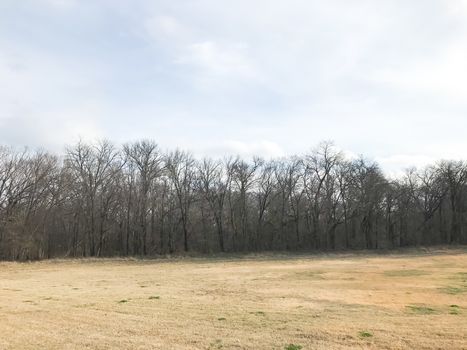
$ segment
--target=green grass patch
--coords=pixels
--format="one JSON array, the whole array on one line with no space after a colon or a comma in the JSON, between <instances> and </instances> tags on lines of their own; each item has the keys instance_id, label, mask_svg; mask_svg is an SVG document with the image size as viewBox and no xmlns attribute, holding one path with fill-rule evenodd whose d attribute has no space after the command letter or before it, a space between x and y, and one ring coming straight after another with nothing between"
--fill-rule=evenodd
<instances>
[{"instance_id":1,"label":"green grass patch","mask_svg":"<svg viewBox=\"0 0 467 350\"><path fill-rule=\"evenodd\" d=\"M227 319L225 317L222 317L218 318L218 321L224 321Z\"/></svg>"},{"instance_id":2,"label":"green grass patch","mask_svg":"<svg viewBox=\"0 0 467 350\"><path fill-rule=\"evenodd\" d=\"M257 311L253 312L250 312L250 314L253 314L259 316L265 316L265 312L261 311Z\"/></svg>"},{"instance_id":3,"label":"green grass patch","mask_svg":"<svg viewBox=\"0 0 467 350\"><path fill-rule=\"evenodd\" d=\"M118 301L119 304L127 303L130 301L126 299L123 299Z\"/></svg>"},{"instance_id":4,"label":"green grass patch","mask_svg":"<svg viewBox=\"0 0 467 350\"><path fill-rule=\"evenodd\" d=\"M429 272L421 270L413 270L404 269L402 270L390 270L384 271L384 275L390 277L402 277L421 276L430 274Z\"/></svg>"},{"instance_id":5,"label":"green grass patch","mask_svg":"<svg viewBox=\"0 0 467 350\"><path fill-rule=\"evenodd\" d=\"M458 272L450 276L450 279L453 280L454 285L449 285L445 287L439 288L440 292L448 294L455 295L466 293L467 293L467 273L465 272Z\"/></svg>"},{"instance_id":6,"label":"green grass patch","mask_svg":"<svg viewBox=\"0 0 467 350\"><path fill-rule=\"evenodd\" d=\"M425 315L432 314L436 313L436 310L430 307L418 305L408 305L407 308L414 313L421 315Z\"/></svg>"},{"instance_id":7,"label":"green grass patch","mask_svg":"<svg viewBox=\"0 0 467 350\"><path fill-rule=\"evenodd\" d=\"M223 347L222 340L220 339L216 339L215 342L211 343L208 349L222 349Z\"/></svg>"},{"instance_id":8,"label":"green grass patch","mask_svg":"<svg viewBox=\"0 0 467 350\"><path fill-rule=\"evenodd\" d=\"M454 304L452 305L450 305L449 314L454 315L459 315L461 313L460 310L459 306Z\"/></svg>"},{"instance_id":9,"label":"green grass patch","mask_svg":"<svg viewBox=\"0 0 467 350\"><path fill-rule=\"evenodd\" d=\"M151 296L147 299L151 300L155 300L158 299L156 300L160 299L160 296Z\"/></svg>"},{"instance_id":10,"label":"green grass patch","mask_svg":"<svg viewBox=\"0 0 467 350\"><path fill-rule=\"evenodd\" d=\"M361 331L357 334L362 338L366 338L373 337L373 334L371 332L367 331Z\"/></svg>"},{"instance_id":11,"label":"green grass patch","mask_svg":"<svg viewBox=\"0 0 467 350\"><path fill-rule=\"evenodd\" d=\"M467 292L467 286L448 286L439 289L440 291L447 294L454 295L465 293Z\"/></svg>"},{"instance_id":12,"label":"green grass patch","mask_svg":"<svg viewBox=\"0 0 467 350\"><path fill-rule=\"evenodd\" d=\"M298 350L302 349L302 346L301 345L293 344L289 344L284 347L284 350Z\"/></svg>"},{"instance_id":13,"label":"green grass patch","mask_svg":"<svg viewBox=\"0 0 467 350\"><path fill-rule=\"evenodd\" d=\"M463 272L459 272L452 274L450 277L451 280L454 280L459 281L457 282L465 285L466 282L467 284L467 273Z\"/></svg>"}]
</instances>

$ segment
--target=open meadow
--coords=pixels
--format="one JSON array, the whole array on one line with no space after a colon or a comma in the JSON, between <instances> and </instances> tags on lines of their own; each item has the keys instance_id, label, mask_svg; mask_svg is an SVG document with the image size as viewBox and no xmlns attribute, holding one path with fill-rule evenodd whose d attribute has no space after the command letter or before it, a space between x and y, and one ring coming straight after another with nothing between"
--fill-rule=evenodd
<instances>
[{"instance_id":1,"label":"open meadow","mask_svg":"<svg viewBox=\"0 0 467 350\"><path fill-rule=\"evenodd\" d=\"M361 254L249 256L239 257L138 260L109 259L97 260L56 260L28 263L0 263L0 349L299 349L348 349L352 348L391 349L467 349L467 249L460 248L427 252L415 251L386 255Z\"/></svg>"}]
</instances>

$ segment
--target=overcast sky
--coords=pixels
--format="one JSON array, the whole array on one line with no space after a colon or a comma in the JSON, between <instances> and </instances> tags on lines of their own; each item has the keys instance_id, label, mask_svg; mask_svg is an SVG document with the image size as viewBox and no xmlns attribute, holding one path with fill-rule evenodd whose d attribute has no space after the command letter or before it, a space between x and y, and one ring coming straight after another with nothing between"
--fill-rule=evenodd
<instances>
[{"instance_id":1,"label":"overcast sky","mask_svg":"<svg viewBox=\"0 0 467 350\"><path fill-rule=\"evenodd\" d=\"M287 0L166 0L0 0L0 143L21 147L25 145L60 151L66 143L104 138L120 143L143 138L155 139L164 150L179 147L190 150L197 155L256 154L268 157L305 152L321 140L333 140L343 150L375 159L389 172L412 165L420 166L439 158L467 158L467 1L453 0L368 0Z\"/></svg>"}]
</instances>

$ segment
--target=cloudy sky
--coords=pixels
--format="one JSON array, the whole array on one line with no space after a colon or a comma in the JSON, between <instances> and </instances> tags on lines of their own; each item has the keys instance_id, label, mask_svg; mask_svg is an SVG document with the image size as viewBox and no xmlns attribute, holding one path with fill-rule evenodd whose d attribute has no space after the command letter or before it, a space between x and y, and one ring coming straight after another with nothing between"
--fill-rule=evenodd
<instances>
[{"instance_id":1,"label":"cloudy sky","mask_svg":"<svg viewBox=\"0 0 467 350\"><path fill-rule=\"evenodd\" d=\"M325 1L305 0L166 0L0 0L0 143L21 147L25 145L60 151L67 143L105 138L121 143L142 138L154 138L164 150L179 146L198 155L257 154L267 157L304 152L321 140L332 140L344 150L376 159L388 171L414 165L419 166L440 158L467 158L467 1L463 0L329 0Z\"/></svg>"}]
</instances>

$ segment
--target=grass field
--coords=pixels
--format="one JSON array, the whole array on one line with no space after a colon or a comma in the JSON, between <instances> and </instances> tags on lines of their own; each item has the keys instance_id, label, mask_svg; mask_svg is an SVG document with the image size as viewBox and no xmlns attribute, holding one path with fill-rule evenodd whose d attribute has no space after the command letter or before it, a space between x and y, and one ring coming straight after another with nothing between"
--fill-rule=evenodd
<instances>
[{"instance_id":1,"label":"grass field","mask_svg":"<svg viewBox=\"0 0 467 350\"><path fill-rule=\"evenodd\" d=\"M381 255L254 256L211 259L192 258L169 260L58 260L29 263L0 263L0 349L313 349L373 348L378 349L467 349L467 249L428 252L412 251L399 254Z\"/></svg>"}]
</instances>

